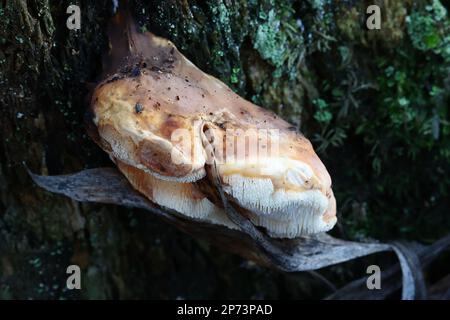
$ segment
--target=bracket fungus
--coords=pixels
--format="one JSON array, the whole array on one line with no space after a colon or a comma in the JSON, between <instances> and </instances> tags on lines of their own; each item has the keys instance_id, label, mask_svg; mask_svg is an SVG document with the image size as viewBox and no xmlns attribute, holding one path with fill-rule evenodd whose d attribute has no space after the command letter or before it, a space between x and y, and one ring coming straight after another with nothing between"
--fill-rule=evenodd
<instances>
[{"instance_id":1,"label":"bracket fungus","mask_svg":"<svg viewBox=\"0 0 450 320\"><path fill-rule=\"evenodd\" d=\"M106 151L134 188L153 202L195 219L236 229L237 225L229 218L214 183L215 177L227 198L239 214L243 216L275 238L292 238L331 230L336 222L336 203L331 187L331 179L325 167L306 138L294 130L291 125L274 114L243 99L219 80L203 72L180 53L172 43L149 32L140 33L129 15L118 13L109 26L110 52L105 58L103 79L93 91L88 121L88 132L101 148Z\"/></svg>"},{"instance_id":2,"label":"bracket fungus","mask_svg":"<svg viewBox=\"0 0 450 320\"><path fill-rule=\"evenodd\" d=\"M361 288L359 297L384 298L399 288L400 281L396 277L400 269L402 273L402 299L426 298L424 278L420 269L450 245L450 236L446 236L432 245L423 248L416 254L417 244L368 242L360 243L338 239L324 233L336 224L336 204L329 174L306 138L294 131L290 125L275 115L241 98L219 80L202 72L181 54L171 42L149 33L139 33L129 16L121 12L114 17L109 29L111 50L105 58L103 79L92 93L91 105L86 118L88 133L99 146L108 153L120 172L111 168L88 169L74 174L55 176L39 176L28 171L33 180L48 191L65 195L77 201L109 203L148 210L183 231L266 266L289 272L314 270L378 252L395 251L400 262L383 274L390 284L381 290L367 291L366 278L357 280L333 294L330 298L353 297L355 289Z\"/></svg>"}]
</instances>

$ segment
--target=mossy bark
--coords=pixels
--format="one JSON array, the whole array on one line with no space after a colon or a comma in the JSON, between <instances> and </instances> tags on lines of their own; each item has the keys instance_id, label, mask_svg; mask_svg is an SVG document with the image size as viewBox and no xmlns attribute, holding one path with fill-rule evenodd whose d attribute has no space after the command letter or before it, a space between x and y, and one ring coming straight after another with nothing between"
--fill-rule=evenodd
<instances>
[{"instance_id":1,"label":"mossy bark","mask_svg":"<svg viewBox=\"0 0 450 320\"><path fill-rule=\"evenodd\" d=\"M436 1L375 1L382 9L382 30L365 29L365 10L370 1L276 1L268 0L236 1L220 0L192 1L131 1L131 6L142 27L171 39L184 54L202 69L218 77L247 99L280 114L311 138L332 174L342 221L338 231L350 237L407 237L419 240L436 239L450 227L446 194L449 190L448 172L450 155L449 150L448 102L450 41L448 16L442 12L449 3ZM111 206L78 203L42 191L31 182L24 165L41 174L60 174L110 164L107 158L86 136L82 122L88 92L101 70L101 54L107 50L106 25L112 13L112 1L5 0L0 5L0 88L2 141L0 150L0 298L202 298L221 297L240 298L321 297L329 288L307 274L287 275L262 269L181 233L144 212ZM82 290L66 290L66 266L77 263L82 269ZM77 3L81 9L81 31L72 31L66 28L66 7ZM353 274L336 267L329 275L340 284Z\"/></svg>"}]
</instances>

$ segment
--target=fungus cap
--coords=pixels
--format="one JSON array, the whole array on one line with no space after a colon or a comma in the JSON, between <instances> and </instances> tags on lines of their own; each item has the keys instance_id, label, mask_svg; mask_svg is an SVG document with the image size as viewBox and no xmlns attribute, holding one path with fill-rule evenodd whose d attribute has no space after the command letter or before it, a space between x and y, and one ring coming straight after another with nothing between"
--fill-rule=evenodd
<instances>
[{"instance_id":1,"label":"fungus cap","mask_svg":"<svg viewBox=\"0 0 450 320\"><path fill-rule=\"evenodd\" d=\"M336 222L336 203L331 187L331 179L324 165L314 151L311 143L288 123L270 112L247 101L236 94L222 82L200 70L181 54L171 42L147 32L141 33L137 32L133 22L118 15L110 29L111 51L106 64L109 74L96 88L92 96L91 107L91 120L95 129L90 135L110 156L135 188L157 204L171 208L187 216L232 228L236 227L227 217L214 195L205 193L198 186L200 180L212 184L211 170L216 170L223 188L229 199L239 207L255 225L266 228L270 236L277 237L292 237L330 230Z\"/></svg>"}]
</instances>

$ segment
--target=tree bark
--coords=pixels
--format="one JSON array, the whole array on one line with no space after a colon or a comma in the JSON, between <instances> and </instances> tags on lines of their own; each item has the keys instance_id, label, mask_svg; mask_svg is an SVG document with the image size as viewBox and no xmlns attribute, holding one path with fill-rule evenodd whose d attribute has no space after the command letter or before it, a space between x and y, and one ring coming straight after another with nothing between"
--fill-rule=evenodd
<instances>
[{"instance_id":1,"label":"tree bark","mask_svg":"<svg viewBox=\"0 0 450 320\"><path fill-rule=\"evenodd\" d=\"M146 212L109 205L79 203L44 191L32 183L24 164L38 174L63 174L112 164L105 155L85 134L83 116L88 104L86 97L101 71L101 57L108 47L105 31L108 20L112 15L112 1L2 0L0 10L0 99L1 103L0 186L0 299L13 298L69 299L74 298L291 298L320 297L330 293L328 287L307 274L285 274L263 269L177 231ZM372 230L362 216L366 204L376 209L379 202L370 200L371 190L359 176L341 173L350 158L362 148L365 152L356 170L361 174L374 174L369 153L376 141L358 137L357 129L358 119L347 117L347 113L358 112L358 107L379 96L378 68L387 69L388 65L372 61L369 54L373 49L385 60L394 55L392 49L398 47L410 50L412 40L404 19L416 11L421 13L427 0L414 5L410 2L376 1L386 13L382 30L371 32L364 28L366 2L344 1L340 5L329 1L246 1L216 0L198 1L172 0L168 1L130 1L130 6L142 27L168 38L201 69L219 78L244 97L278 113L311 138L336 177L341 204L352 198L345 212L349 219L359 209L354 224L342 226L347 232L355 224L362 229ZM435 55L442 59L427 63L437 71L425 77L436 87L445 88L444 77L436 68L447 58L433 49L421 50L418 44L410 56L412 63L424 55ZM66 289L66 267L72 264L80 265L82 272L82 290ZM66 28L66 9L72 3L81 7L81 29L77 31ZM431 208L445 208L449 202L439 193ZM433 102L434 114L439 114L448 96L441 94L441 102ZM445 230L450 223L440 212L436 219ZM329 275L339 283L343 281L338 268L337 273ZM342 93L331 91L337 82ZM338 97L327 105L324 96L331 101L334 93ZM408 144L396 136L395 143ZM397 233L383 234L379 236L401 236ZM389 163L390 159L380 158L381 163ZM448 160L439 158L444 167ZM414 208L416 204L412 199L409 207ZM380 222L376 216L371 223Z\"/></svg>"}]
</instances>

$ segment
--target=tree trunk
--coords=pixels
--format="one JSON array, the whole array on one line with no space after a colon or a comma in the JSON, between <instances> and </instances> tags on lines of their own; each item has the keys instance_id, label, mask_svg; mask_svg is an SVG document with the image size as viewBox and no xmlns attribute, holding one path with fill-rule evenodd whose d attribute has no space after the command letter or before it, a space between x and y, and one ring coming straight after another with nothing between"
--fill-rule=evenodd
<instances>
[{"instance_id":1,"label":"tree trunk","mask_svg":"<svg viewBox=\"0 0 450 320\"><path fill-rule=\"evenodd\" d=\"M365 24L367 3L356 1L328 1L216 0L198 1L173 0L169 1L131 1L130 6L142 27L168 38L201 69L221 79L242 96L278 113L312 139L325 163L331 170L343 222L338 229L349 237L409 237L417 240L436 239L450 227L450 219L445 211L449 204L445 194L449 189L449 182L438 178L448 176L450 154L443 151L449 146L448 99L450 49L449 22L439 1L374 1L382 8L382 30L367 30ZM112 206L80 203L41 190L32 183L26 169L42 174L58 174L111 165L107 157L85 134L83 116L88 104L86 97L101 71L101 56L108 48L105 30L112 13L113 1L2 0L0 10L0 88L2 141L0 151L0 298L259 298L301 298L322 297L330 289L308 274L283 274L263 269L186 235L143 211ZM82 290L68 290L66 268L73 264L80 265L82 273ZM70 30L66 27L67 7L75 3L81 7L81 30ZM336 267L328 274L341 285L354 275ZM403 221L404 230L398 228L398 220ZM418 65L422 71L411 73Z\"/></svg>"}]
</instances>

